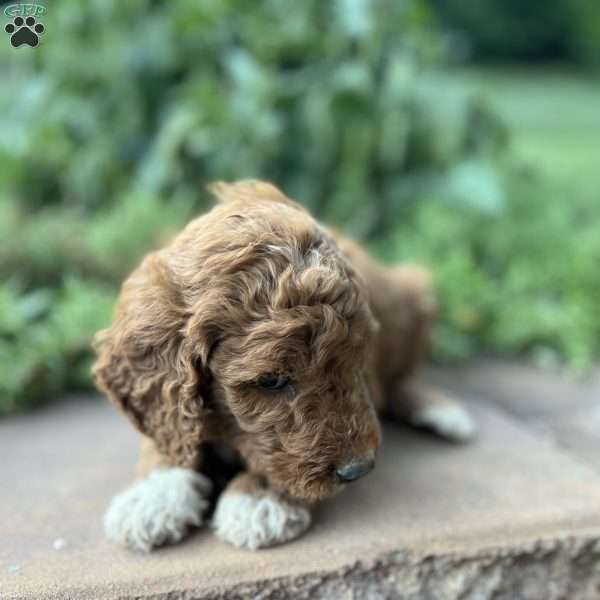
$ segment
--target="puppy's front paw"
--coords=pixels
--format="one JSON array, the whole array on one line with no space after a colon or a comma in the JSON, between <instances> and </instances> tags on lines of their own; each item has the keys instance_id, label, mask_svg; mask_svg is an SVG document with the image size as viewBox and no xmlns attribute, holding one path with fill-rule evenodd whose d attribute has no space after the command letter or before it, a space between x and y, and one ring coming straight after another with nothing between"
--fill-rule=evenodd
<instances>
[{"instance_id":1,"label":"puppy's front paw","mask_svg":"<svg viewBox=\"0 0 600 600\"><path fill-rule=\"evenodd\" d=\"M189 469L177 468L155 470L147 477L114 498L104 518L104 528L108 538L133 550L148 552L154 547L181 540L187 532L190 526L201 526L202 516L209 504L207 498L212 488L212 484L206 477Z\"/></svg>"},{"instance_id":2,"label":"puppy's front paw","mask_svg":"<svg viewBox=\"0 0 600 600\"><path fill-rule=\"evenodd\" d=\"M213 527L217 536L237 547L254 550L279 544L293 539L299 536L307 529L311 522L310 513L306 508L289 502L272 492L259 495L232 493L224 493L219 499L213 519Z\"/></svg>"}]
</instances>

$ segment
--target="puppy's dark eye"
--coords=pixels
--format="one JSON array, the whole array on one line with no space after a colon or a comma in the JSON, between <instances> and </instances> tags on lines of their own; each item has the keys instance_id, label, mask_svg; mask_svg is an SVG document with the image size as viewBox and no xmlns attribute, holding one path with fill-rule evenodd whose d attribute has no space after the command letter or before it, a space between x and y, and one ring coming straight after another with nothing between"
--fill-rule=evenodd
<instances>
[{"instance_id":1,"label":"puppy's dark eye","mask_svg":"<svg viewBox=\"0 0 600 600\"><path fill-rule=\"evenodd\" d=\"M283 375L268 374L260 377L257 382L258 386L263 389L273 391L281 390L288 386L290 382L289 378Z\"/></svg>"}]
</instances>

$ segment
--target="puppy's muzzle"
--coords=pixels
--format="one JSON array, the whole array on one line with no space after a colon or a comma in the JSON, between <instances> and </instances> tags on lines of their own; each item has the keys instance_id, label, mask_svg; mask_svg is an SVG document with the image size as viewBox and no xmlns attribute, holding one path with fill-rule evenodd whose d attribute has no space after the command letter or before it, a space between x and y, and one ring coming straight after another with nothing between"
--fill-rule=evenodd
<instances>
[{"instance_id":1,"label":"puppy's muzzle","mask_svg":"<svg viewBox=\"0 0 600 600\"><path fill-rule=\"evenodd\" d=\"M367 474L374 468L375 462L373 458L365 458L363 459L354 459L336 469L336 476L338 480L343 483L354 481Z\"/></svg>"}]
</instances>

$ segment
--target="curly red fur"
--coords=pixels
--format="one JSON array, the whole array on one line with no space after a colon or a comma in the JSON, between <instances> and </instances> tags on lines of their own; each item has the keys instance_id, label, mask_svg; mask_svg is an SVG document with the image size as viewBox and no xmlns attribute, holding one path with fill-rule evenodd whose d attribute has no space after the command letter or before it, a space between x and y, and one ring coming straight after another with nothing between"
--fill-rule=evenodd
<instances>
[{"instance_id":1,"label":"curly red fur","mask_svg":"<svg viewBox=\"0 0 600 600\"><path fill-rule=\"evenodd\" d=\"M294 497L315 500L327 497L339 489L333 473L336 466L355 457L374 456L380 441L380 429L376 411L383 409L383 398L404 378L412 374L421 357L435 307L427 274L414 268L384 269L369 258L357 245L321 226L302 208L271 185L254 181L211 186L220 202L211 212L191 222L168 246L147 256L123 285L112 326L98 335L96 345L98 356L94 371L97 384L130 418L136 427L154 442L161 455L174 465L201 468L202 448L206 442L221 442L237 450L250 470L267 478L271 486ZM266 391L256 384L265 373L289 376L291 384L281 391Z\"/></svg>"}]
</instances>

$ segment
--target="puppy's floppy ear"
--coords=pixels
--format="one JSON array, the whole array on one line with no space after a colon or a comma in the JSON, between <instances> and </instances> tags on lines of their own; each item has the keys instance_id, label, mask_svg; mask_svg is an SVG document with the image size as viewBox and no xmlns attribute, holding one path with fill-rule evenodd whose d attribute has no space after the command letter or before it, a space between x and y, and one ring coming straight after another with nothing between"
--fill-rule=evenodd
<instances>
[{"instance_id":1,"label":"puppy's floppy ear","mask_svg":"<svg viewBox=\"0 0 600 600\"><path fill-rule=\"evenodd\" d=\"M203 373L211 344L188 335L189 315L174 278L160 252L148 256L123 285L112 327L97 334L94 345L99 356L92 370L97 386L109 396L112 402L122 409L141 432L154 440L160 451L180 466L193 466L198 457L202 440L206 437L206 409L201 393Z\"/></svg>"},{"instance_id":2,"label":"puppy's floppy ear","mask_svg":"<svg viewBox=\"0 0 600 600\"><path fill-rule=\"evenodd\" d=\"M219 202L224 203L232 201L247 201L259 199L267 199L273 201L292 205L298 207L298 205L282 193L277 187L270 183L257 180L243 180L231 183L219 181L210 184L206 187Z\"/></svg>"}]
</instances>

